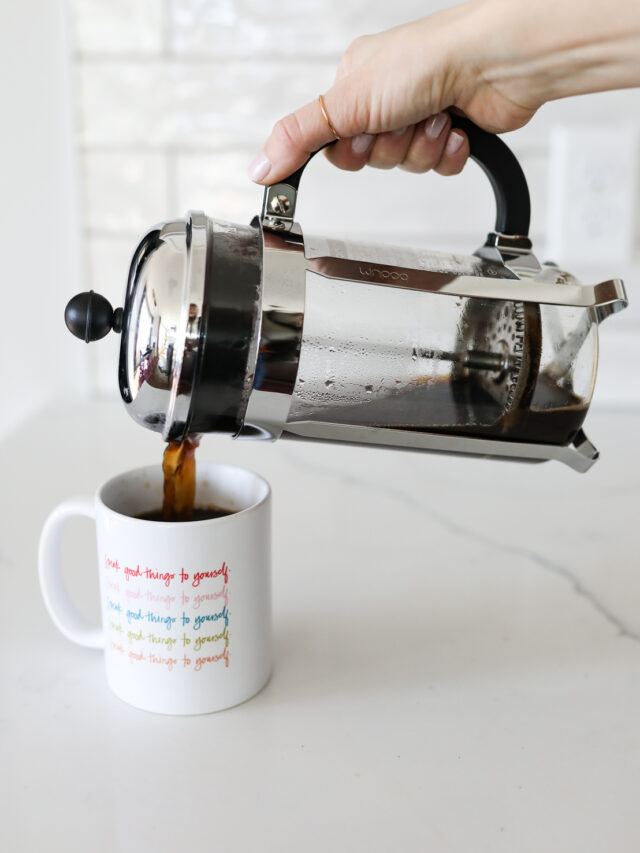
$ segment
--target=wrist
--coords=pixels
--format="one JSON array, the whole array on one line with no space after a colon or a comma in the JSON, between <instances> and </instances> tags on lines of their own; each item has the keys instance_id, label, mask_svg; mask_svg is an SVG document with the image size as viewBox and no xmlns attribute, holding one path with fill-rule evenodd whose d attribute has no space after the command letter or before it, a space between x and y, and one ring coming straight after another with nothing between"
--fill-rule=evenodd
<instances>
[{"instance_id":1,"label":"wrist","mask_svg":"<svg viewBox=\"0 0 640 853\"><path fill-rule=\"evenodd\" d=\"M529 109L536 109L546 101L586 93L640 85L640 4L631 0L591 0L587 5L581 0L541 0L525 7L510 0L473 0L470 5L481 19L481 25L476 28L478 44L476 48L479 71L484 82L509 92L510 97Z\"/></svg>"}]
</instances>

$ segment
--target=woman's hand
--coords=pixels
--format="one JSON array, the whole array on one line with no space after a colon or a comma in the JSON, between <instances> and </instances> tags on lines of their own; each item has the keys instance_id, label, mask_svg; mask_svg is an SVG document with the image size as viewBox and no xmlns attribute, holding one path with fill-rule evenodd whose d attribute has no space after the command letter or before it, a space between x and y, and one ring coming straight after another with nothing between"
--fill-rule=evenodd
<instances>
[{"instance_id":1,"label":"woman's hand","mask_svg":"<svg viewBox=\"0 0 640 853\"><path fill-rule=\"evenodd\" d=\"M465 133L453 129L446 108L457 107L480 126L492 132L511 131L527 123L544 101L569 95L640 84L640 3L635 0L542 0L528 5L508 0L472 0L466 3L376 35L363 36L352 43L341 59L333 87L323 96L327 113L341 139L326 155L339 169L358 170L366 164L385 169L397 166L416 173L434 169L444 176L460 172L470 152ZM306 161L309 154L334 138L316 99L279 121L250 167L249 176L258 183L272 184L292 173Z\"/></svg>"}]
</instances>

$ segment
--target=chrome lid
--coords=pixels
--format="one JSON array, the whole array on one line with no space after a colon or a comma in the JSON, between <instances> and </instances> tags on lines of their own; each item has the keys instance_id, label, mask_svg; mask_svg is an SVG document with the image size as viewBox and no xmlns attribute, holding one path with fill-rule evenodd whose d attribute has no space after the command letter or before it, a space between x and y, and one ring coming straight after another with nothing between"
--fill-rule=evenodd
<instances>
[{"instance_id":1,"label":"chrome lid","mask_svg":"<svg viewBox=\"0 0 640 853\"><path fill-rule=\"evenodd\" d=\"M200 357L207 248L207 219L202 212L190 211L184 219L169 221L149 231L138 246L131 264L125 298L119 372L120 391L129 413L141 425L161 433L166 441L181 439L188 431L194 386Z\"/></svg>"}]
</instances>

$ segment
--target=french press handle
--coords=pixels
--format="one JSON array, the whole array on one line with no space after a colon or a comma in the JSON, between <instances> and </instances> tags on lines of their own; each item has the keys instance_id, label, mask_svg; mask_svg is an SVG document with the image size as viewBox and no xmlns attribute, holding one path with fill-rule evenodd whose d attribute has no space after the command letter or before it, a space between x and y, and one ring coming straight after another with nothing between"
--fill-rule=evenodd
<instances>
[{"instance_id":1,"label":"french press handle","mask_svg":"<svg viewBox=\"0 0 640 853\"><path fill-rule=\"evenodd\" d=\"M496 202L496 217L494 230L497 234L512 236L528 236L530 221L530 196L525 176L517 158L501 138L484 130L467 118L451 113L451 127L464 131L469 139L471 157L484 171L492 186ZM311 154L300 168L282 181L265 188L262 215L262 222L265 227L278 231L288 231L293 223L300 180L304 170L313 156L328 145Z\"/></svg>"}]
</instances>

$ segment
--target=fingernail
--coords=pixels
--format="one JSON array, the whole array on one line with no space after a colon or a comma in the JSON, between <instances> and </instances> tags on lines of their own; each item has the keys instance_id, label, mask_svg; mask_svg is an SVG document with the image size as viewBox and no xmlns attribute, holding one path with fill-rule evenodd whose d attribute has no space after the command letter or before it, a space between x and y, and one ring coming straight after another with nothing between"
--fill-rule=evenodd
<instances>
[{"instance_id":1,"label":"fingernail","mask_svg":"<svg viewBox=\"0 0 640 853\"><path fill-rule=\"evenodd\" d=\"M431 139L435 139L439 137L443 130L447 122L447 115L443 113L437 113L426 120L425 127L425 134Z\"/></svg>"},{"instance_id":2,"label":"fingernail","mask_svg":"<svg viewBox=\"0 0 640 853\"><path fill-rule=\"evenodd\" d=\"M404 126L393 131L393 134L399 136L403 135L406 131L408 126Z\"/></svg>"},{"instance_id":3,"label":"fingernail","mask_svg":"<svg viewBox=\"0 0 640 853\"><path fill-rule=\"evenodd\" d=\"M462 145L464 141L464 136L459 133L455 131L452 131L449 136L445 146L445 152L448 154L453 154L459 150Z\"/></svg>"},{"instance_id":4,"label":"fingernail","mask_svg":"<svg viewBox=\"0 0 640 853\"><path fill-rule=\"evenodd\" d=\"M352 151L357 154L362 154L369 148L373 140L373 135L365 133L353 137L351 141Z\"/></svg>"},{"instance_id":5,"label":"fingernail","mask_svg":"<svg viewBox=\"0 0 640 853\"><path fill-rule=\"evenodd\" d=\"M271 163L264 153L260 152L254 159L249 166L248 173L251 180L255 182L258 182L264 179L269 172L272 165Z\"/></svg>"}]
</instances>

